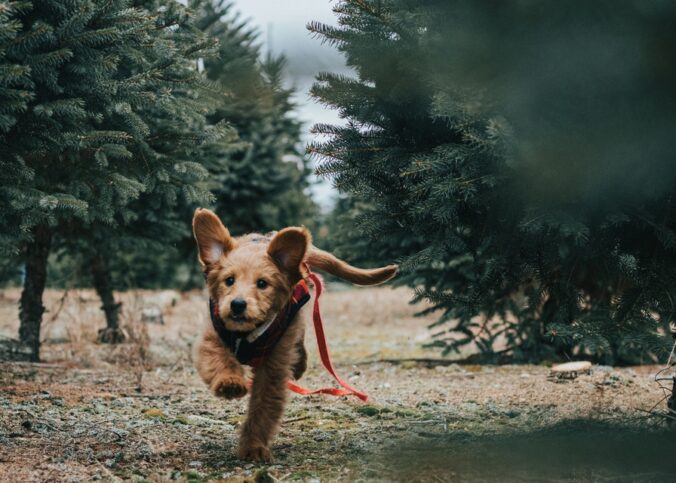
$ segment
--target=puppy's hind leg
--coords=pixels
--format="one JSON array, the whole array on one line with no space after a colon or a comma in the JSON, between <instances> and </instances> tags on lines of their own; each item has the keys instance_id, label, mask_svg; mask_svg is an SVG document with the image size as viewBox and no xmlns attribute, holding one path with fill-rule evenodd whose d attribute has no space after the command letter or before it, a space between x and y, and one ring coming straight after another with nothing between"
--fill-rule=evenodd
<instances>
[{"instance_id":1,"label":"puppy's hind leg","mask_svg":"<svg viewBox=\"0 0 676 483\"><path fill-rule=\"evenodd\" d=\"M215 396L229 399L244 397L247 393L243 368L229 349L224 346L213 327L208 326L203 335L200 343L197 348L196 357L196 366L199 374Z\"/></svg>"},{"instance_id":2,"label":"puppy's hind leg","mask_svg":"<svg viewBox=\"0 0 676 483\"><path fill-rule=\"evenodd\" d=\"M299 380L303 375L307 368L307 352L304 343L304 338L302 332L296 345L296 349L298 357L292 368L292 372L294 380Z\"/></svg>"}]
</instances>

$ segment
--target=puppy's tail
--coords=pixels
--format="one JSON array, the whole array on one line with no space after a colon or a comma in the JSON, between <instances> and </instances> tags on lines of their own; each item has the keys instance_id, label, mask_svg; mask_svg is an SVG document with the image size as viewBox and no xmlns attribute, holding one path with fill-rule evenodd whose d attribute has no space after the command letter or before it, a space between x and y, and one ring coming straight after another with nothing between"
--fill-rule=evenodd
<instances>
[{"instance_id":1,"label":"puppy's tail","mask_svg":"<svg viewBox=\"0 0 676 483\"><path fill-rule=\"evenodd\" d=\"M310 267L319 269L345 280L360 285L375 285L386 281L394 277L397 273L398 269L398 265L389 265L385 267L370 269L362 269L352 266L336 257L332 254L312 246L307 261Z\"/></svg>"}]
</instances>

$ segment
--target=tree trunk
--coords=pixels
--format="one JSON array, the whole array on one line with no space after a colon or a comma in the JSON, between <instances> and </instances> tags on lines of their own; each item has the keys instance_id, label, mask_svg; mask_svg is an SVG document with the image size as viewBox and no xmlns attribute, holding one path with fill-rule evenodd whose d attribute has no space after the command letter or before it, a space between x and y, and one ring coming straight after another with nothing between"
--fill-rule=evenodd
<instances>
[{"instance_id":1,"label":"tree trunk","mask_svg":"<svg viewBox=\"0 0 676 483\"><path fill-rule=\"evenodd\" d=\"M19 334L20 340L30 351L30 361L39 362L40 336L40 328L43 314L45 310L43 303L43 293L45 288L47 273L47 260L50 250L52 234L48 226L44 225L38 225L33 228L33 240L28 244L26 252L25 281L20 301L20 323Z\"/></svg>"},{"instance_id":2,"label":"tree trunk","mask_svg":"<svg viewBox=\"0 0 676 483\"><path fill-rule=\"evenodd\" d=\"M110 273L106 261L102 255L98 254L91 257L91 272L95 289L102 302L101 308L105 314L106 320L106 327L98 332L98 341L102 343L116 344L124 341L125 335L119 326L119 314L122 304L115 301Z\"/></svg>"}]
</instances>

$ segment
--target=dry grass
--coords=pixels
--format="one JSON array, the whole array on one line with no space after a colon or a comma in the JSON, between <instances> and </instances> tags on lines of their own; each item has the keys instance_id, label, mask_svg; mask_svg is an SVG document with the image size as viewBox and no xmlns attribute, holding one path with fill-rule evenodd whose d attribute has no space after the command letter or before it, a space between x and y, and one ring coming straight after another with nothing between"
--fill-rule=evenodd
<instances>
[{"instance_id":1,"label":"dry grass","mask_svg":"<svg viewBox=\"0 0 676 483\"><path fill-rule=\"evenodd\" d=\"M646 425L658 423L642 416L662 395L651 380L656 367L599 368L592 374L564 384L548 381L546 366L446 366L428 367L410 362L395 365L376 361L393 358L439 357L437 353L421 348L430 335L425 326L434 319L415 319L409 290L388 288L348 289L331 286L322 303L329 343L339 373L358 388L370 393L371 401L365 405L354 399L292 396L281 433L273 448L278 463L266 468L235 460L236 428L243 419L246 401L226 402L212 398L195 375L192 365L192 347L201 325L207 322L206 302L202 293L150 292L139 291L122 294L124 326L130 337L127 343L117 346L95 344L97 330L105 325L98 301L91 291L48 292L43 364L0 364L0 481L57 481L103 479L113 481L117 479L158 481L227 478L267 481L295 479L367 479L439 481L483 479L484 464L458 463L477 459L463 452L464 442L473 439L472 452L487 448L494 435L507 435L549 427L559 422L579 418ZM16 335L18 290L0 293L0 336ZM307 337L311 361L303 385L314 388L332 383L318 363L311 328ZM141 309L154 306L161 308L165 325L142 323ZM421 467L414 466L422 451L437 458ZM592 473L590 479L606 478L606 473ZM399 454L411 463L403 469ZM509 447L498 450L504 459Z\"/></svg>"},{"instance_id":2,"label":"dry grass","mask_svg":"<svg viewBox=\"0 0 676 483\"><path fill-rule=\"evenodd\" d=\"M427 326L435 317L417 318L413 314L421 308L408 305L412 294L407 289L367 288L350 290L341 285L329 288L322 300L322 309L330 344L341 347L333 355L337 362L385 358L421 357L428 353L422 349L422 344L430 339ZM182 293L166 290L157 292L149 291L134 291L117 294L118 299L122 301L121 325L128 333L142 336L141 332L146 331L151 342L147 348L149 361L153 367L171 365L179 368L192 365L192 346L208 316L205 296L197 291ZM41 357L44 362L63 362L88 368L124 365L126 353L131 363L136 357L129 347L96 344L97 331L105 326L105 320L95 293L90 290L70 290L65 297L62 291L47 290L45 296L46 313L42 333L43 347ZM0 292L0 337L16 337L18 329L18 314L17 309L20 293L17 288ZM141 323L141 312L147 308L160 308L165 325ZM312 345L312 329L308 330L308 341Z\"/></svg>"}]
</instances>

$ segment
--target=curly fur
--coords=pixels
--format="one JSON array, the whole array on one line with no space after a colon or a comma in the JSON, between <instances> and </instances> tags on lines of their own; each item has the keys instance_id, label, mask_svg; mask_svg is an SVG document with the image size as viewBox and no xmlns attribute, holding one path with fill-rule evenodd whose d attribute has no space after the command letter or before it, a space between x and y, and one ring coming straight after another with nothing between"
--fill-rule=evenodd
<instances>
[{"instance_id":1,"label":"curly fur","mask_svg":"<svg viewBox=\"0 0 676 483\"><path fill-rule=\"evenodd\" d=\"M209 295L217 304L220 317L228 330L246 333L269 320L287 303L295 285L306 276L307 264L356 283L368 285L382 282L394 276L397 270L396 265L370 270L358 269L312 246L311 235L304 227L289 227L269 236L254 234L233 238L214 212L198 208L193 218L193 231L197 243L200 263L205 271ZM268 462L272 460L270 448L272 439L279 429L287 394L287 381L291 378L300 379L307 365L304 344L305 309L301 309L269 355L255 369L250 390L245 380L244 370L232 352L225 347L212 325L206 327L196 351L196 366L200 376L215 396L230 399L251 394L247 418L241 429L238 454L240 458ZM234 298L246 300L246 311L244 317L233 317L230 313L230 304ZM266 282L263 287L258 282L262 280Z\"/></svg>"}]
</instances>

